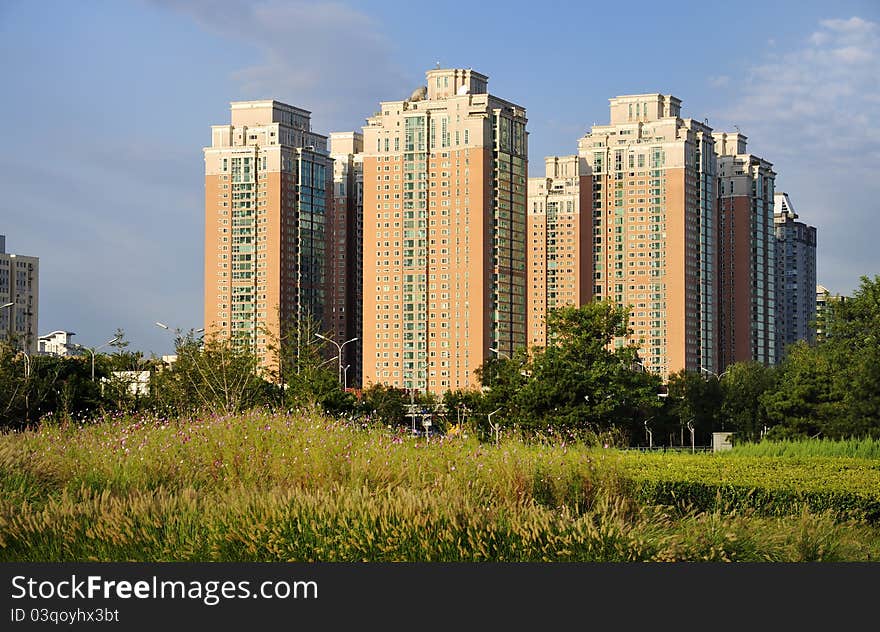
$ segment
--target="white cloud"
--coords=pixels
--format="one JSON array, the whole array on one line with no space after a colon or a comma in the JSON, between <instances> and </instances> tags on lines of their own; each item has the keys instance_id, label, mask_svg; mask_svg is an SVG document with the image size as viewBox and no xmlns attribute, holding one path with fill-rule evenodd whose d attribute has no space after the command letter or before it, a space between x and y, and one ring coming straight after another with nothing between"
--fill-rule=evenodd
<instances>
[{"instance_id":1,"label":"white cloud","mask_svg":"<svg viewBox=\"0 0 880 632\"><path fill-rule=\"evenodd\" d=\"M201 25L223 36L238 40L256 48L262 58L255 63L230 70L230 77L238 85L243 99L276 98L313 112L313 127L321 133L360 128L378 107L379 101L406 97L414 87L394 62L395 52L378 22L368 15L341 2L293 1L266 0L259 2L236 0L209 2L202 0L158 0L158 4L189 14Z\"/></svg>"},{"instance_id":2,"label":"white cloud","mask_svg":"<svg viewBox=\"0 0 880 632\"><path fill-rule=\"evenodd\" d=\"M858 284L858 275L880 273L877 251L865 236L875 234L880 181L875 174L880 158L880 25L860 17L822 20L815 31L795 45L781 41L766 50L762 60L718 90L726 101L713 118L713 123L720 119L727 129L737 124L749 138L749 150L773 162L778 175L777 187L790 192L803 220L819 227L819 281L846 293Z\"/></svg>"},{"instance_id":3,"label":"white cloud","mask_svg":"<svg viewBox=\"0 0 880 632\"><path fill-rule=\"evenodd\" d=\"M764 62L749 69L745 77L731 86L737 93L728 107L722 110L721 117L751 131L750 136L775 153L789 156L801 153L803 147L812 147L817 158L819 153L849 161L856 167L865 166L865 158L880 159L880 121L876 120L877 104L880 100L880 32L876 23L856 17L848 19L823 20L803 45L768 54Z\"/></svg>"}]
</instances>

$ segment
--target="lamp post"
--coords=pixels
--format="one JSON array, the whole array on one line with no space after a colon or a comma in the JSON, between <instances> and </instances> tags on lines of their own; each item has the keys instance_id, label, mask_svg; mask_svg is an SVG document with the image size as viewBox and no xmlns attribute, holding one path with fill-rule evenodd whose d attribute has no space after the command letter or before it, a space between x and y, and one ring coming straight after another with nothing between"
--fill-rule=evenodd
<instances>
[{"instance_id":1,"label":"lamp post","mask_svg":"<svg viewBox=\"0 0 880 632\"><path fill-rule=\"evenodd\" d=\"M703 372L707 373L716 377L716 379L720 381L721 377L729 372L729 369L724 371L720 374L718 374L706 368L701 366L700 369Z\"/></svg>"},{"instance_id":2,"label":"lamp post","mask_svg":"<svg viewBox=\"0 0 880 632\"><path fill-rule=\"evenodd\" d=\"M350 367L352 365L348 364L343 367L343 380L344 390L347 391L347 371Z\"/></svg>"},{"instance_id":3,"label":"lamp post","mask_svg":"<svg viewBox=\"0 0 880 632\"><path fill-rule=\"evenodd\" d=\"M653 434L651 430L648 425L648 422L654 418L649 418L644 421L644 425L646 432L648 436L649 444L649 449L653 449Z\"/></svg>"},{"instance_id":4,"label":"lamp post","mask_svg":"<svg viewBox=\"0 0 880 632\"><path fill-rule=\"evenodd\" d=\"M169 332L174 334L178 342L180 340L182 331L180 328L176 327L173 328L166 324L162 322L156 321L155 324L156 326ZM203 328L198 328L189 330L194 334L202 333L206 330Z\"/></svg>"},{"instance_id":5,"label":"lamp post","mask_svg":"<svg viewBox=\"0 0 880 632\"><path fill-rule=\"evenodd\" d=\"M493 425L491 421L491 416L502 410L502 408L499 408L487 414L487 419L489 424L491 428L495 430L496 440L496 446L500 445L499 444L499 435L500 425L497 424Z\"/></svg>"},{"instance_id":6,"label":"lamp post","mask_svg":"<svg viewBox=\"0 0 880 632\"><path fill-rule=\"evenodd\" d=\"M180 335L182 330L176 327L172 329L167 324L157 321L156 320L155 325L161 328L173 333L178 336ZM206 330L203 328L198 328L190 331L194 333L202 333Z\"/></svg>"},{"instance_id":7,"label":"lamp post","mask_svg":"<svg viewBox=\"0 0 880 632\"><path fill-rule=\"evenodd\" d=\"M690 432L691 437L692 453L696 452L695 451L695 432L693 424L693 419L687 422L687 426Z\"/></svg>"},{"instance_id":8,"label":"lamp post","mask_svg":"<svg viewBox=\"0 0 880 632\"><path fill-rule=\"evenodd\" d=\"M180 346L181 336L181 329L177 327L173 328L173 329L166 324L162 322L156 321L155 324L156 326L169 332L175 334L175 353L178 353L178 347ZM201 333L206 330L203 328L198 328L193 330L189 330L194 333ZM177 355L174 356L176 359Z\"/></svg>"},{"instance_id":9,"label":"lamp post","mask_svg":"<svg viewBox=\"0 0 880 632\"><path fill-rule=\"evenodd\" d=\"M720 375L702 366L700 366L701 372L705 372L711 375L715 376L716 380L720 385L720 381L723 376L728 373L730 369L728 369L721 373ZM721 420L721 430L724 431L724 417L722 413Z\"/></svg>"},{"instance_id":10,"label":"lamp post","mask_svg":"<svg viewBox=\"0 0 880 632\"><path fill-rule=\"evenodd\" d=\"M356 337L346 341L341 344L330 338L326 337L319 333L315 333L316 337L326 341L330 342L336 346L338 351L338 358L339 362L338 369L338 380L341 386L343 383L342 349L346 345L359 339Z\"/></svg>"},{"instance_id":11,"label":"lamp post","mask_svg":"<svg viewBox=\"0 0 880 632\"><path fill-rule=\"evenodd\" d=\"M489 348L489 352L490 351L494 353L500 357L503 357L508 360L511 360L510 356L504 352L503 352L496 348Z\"/></svg>"},{"instance_id":12,"label":"lamp post","mask_svg":"<svg viewBox=\"0 0 880 632\"><path fill-rule=\"evenodd\" d=\"M95 380L95 357L96 351L108 345L118 341L120 337L114 337L114 338L94 348L86 347L82 345L74 343L71 346L88 351L91 355L91 381L94 382Z\"/></svg>"}]
</instances>

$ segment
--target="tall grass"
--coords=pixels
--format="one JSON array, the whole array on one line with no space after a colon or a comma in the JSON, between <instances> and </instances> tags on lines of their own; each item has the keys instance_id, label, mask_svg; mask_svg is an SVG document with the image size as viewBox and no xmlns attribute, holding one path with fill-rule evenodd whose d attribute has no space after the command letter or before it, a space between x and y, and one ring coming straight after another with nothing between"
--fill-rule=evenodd
<instances>
[{"instance_id":1,"label":"tall grass","mask_svg":"<svg viewBox=\"0 0 880 632\"><path fill-rule=\"evenodd\" d=\"M555 510L539 505L474 504L467 498L442 492L432 495L405 489L270 490L230 489L205 495L193 489L132 491L122 495L82 488L74 493L66 492L38 507L26 503L13 512L7 502L0 502L0 560L9 561L447 561L576 561L609 562L656 561L867 561L879 559L880 543L871 527L855 522L840 523L829 516L804 513L790 517L763 517L740 513L690 512L675 517L659 508L630 506L623 498L602 497L589 512Z\"/></svg>"},{"instance_id":2,"label":"tall grass","mask_svg":"<svg viewBox=\"0 0 880 632\"><path fill-rule=\"evenodd\" d=\"M759 459L743 457L741 470L725 466L739 461L692 455L638 455L576 445L534 445L512 440L497 446L481 444L473 438L413 439L382 428L357 426L308 412L280 416L256 411L236 417L207 415L184 419L110 417L90 425L44 426L37 431L0 436L0 560L322 560L333 561L424 560L464 561L809 560L871 560L880 556L880 532L870 524L809 503L826 492L817 487L808 498L793 497L774 516L731 495L726 472L760 484ZM858 476L832 478L832 464L820 470L792 463L776 480L795 481L816 471L833 479L835 493L856 495L872 474L856 467ZM708 490L697 495L688 484L706 479ZM669 494L668 481L687 483ZM775 503L772 486L765 502Z\"/></svg>"},{"instance_id":3,"label":"tall grass","mask_svg":"<svg viewBox=\"0 0 880 632\"><path fill-rule=\"evenodd\" d=\"M731 456L782 457L795 457L818 456L859 458L864 459L880 459L880 439L870 438L841 440L821 439L767 441L739 444L725 454Z\"/></svg>"}]
</instances>

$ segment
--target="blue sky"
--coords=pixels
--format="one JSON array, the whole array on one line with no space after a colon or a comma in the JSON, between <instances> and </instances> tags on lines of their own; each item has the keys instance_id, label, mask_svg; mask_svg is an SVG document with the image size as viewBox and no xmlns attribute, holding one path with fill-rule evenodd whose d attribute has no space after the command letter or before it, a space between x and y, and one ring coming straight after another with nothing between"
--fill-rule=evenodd
<instances>
[{"instance_id":1,"label":"blue sky","mask_svg":"<svg viewBox=\"0 0 880 632\"><path fill-rule=\"evenodd\" d=\"M158 320L180 328L201 327L203 282L203 148L210 140L210 125L227 122L231 100L275 98L312 111L314 128L323 133L360 128L381 100L401 99L424 82L424 71L436 65L474 68L490 77L489 91L527 107L532 175L540 175L545 155L575 153L577 140L592 124L608 122L608 99L619 94L663 91L683 99L683 115L708 120L716 130L737 127L749 137L749 150L775 163L778 190L788 191L801 219L819 228L818 279L834 291L851 293L862 274L880 274L880 255L874 243L880 212L880 55L880 6L876 1L699 3L469 2L314 2L195 0L41 2L0 0L0 120L4 121L0 171L0 233L7 236L7 251L41 257L40 333L68 328L82 345L100 345L123 327L133 348L160 354L172 351L172 337L152 323Z\"/></svg>"}]
</instances>

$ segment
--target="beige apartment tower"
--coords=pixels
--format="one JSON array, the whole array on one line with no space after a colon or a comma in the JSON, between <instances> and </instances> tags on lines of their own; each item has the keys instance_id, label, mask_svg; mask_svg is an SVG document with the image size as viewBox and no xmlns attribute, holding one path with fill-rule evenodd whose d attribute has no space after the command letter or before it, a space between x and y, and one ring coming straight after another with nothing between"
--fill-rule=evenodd
<instances>
[{"instance_id":1,"label":"beige apartment tower","mask_svg":"<svg viewBox=\"0 0 880 632\"><path fill-rule=\"evenodd\" d=\"M681 101L673 96L654 93L622 96L610 99L610 125L595 126L579 142L579 154L584 160L584 173L591 181L592 204L593 296L632 307L630 322L634 341L641 342L640 357L646 369L666 377L680 370L716 372L717 333L715 275L717 231L716 220L716 161L711 128L703 122L681 117Z\"/></svg>"},{"instance_id":2,"label":"beige apartment tower","mask_svg":"<svg viewBox=\"0 0 880 632\"><path fill-rule=\"evenodd\" d=\"M774 192L775 174L771 163L747 152L747 138L742 133L714 133L718 175L718 263L717 306L719 313L719 344L718 359L719 373L735 362L758 361L768 366L777 362L776 323L777 319L776 302L774 208Z\"/></svg>"},{"instance_id":3,"label":"beige apartment tower","mask_svg":"<svg viewBox=\"0 0 880 632\"><path fill-rule=\"evenodd\" d=\"M34 356L38 350L39 279L39 261L37 257L6 253L5 236L0 234L0 307L0 342L10 343L17 349Z\"/></svg>"},{"instance_id":4,"label":"beige apartment tower","mask_svg":"<svg viewBox=\"0 0 880 632\"><path fill-rule=\"evenodd\" d=\"M363 385L378 383L433 393L479 387L474 371L495 352L507 355L526 345L526 209L527 149L526 114L524 108L487 93L488 77L469 69L437 69L426 72L427 85L414 91L408 99L383 102L364 128Z\"/></svg>"},{"instance_id":5,"label":"beige apartment tower","mask_svg":"<svg viewBox=\"0 0 880 632\"><path fill-rule=\"evenodd\" d=\"M230 124L212 126L212 145L204 149L205 169L205 330L209 335L229 337L251 344L268 368L274 365L270 350L284 334L305 318L312 318L323 326L326 292L325 220L332 189L332 166L327 147L327 137L310 131L310 112L273 100L232 102Z\"/></svg>"},{"instance_id":6,"label":"beige apartment tower","mask_svg":"<svg viewBox=\"0 0 880 632\"><path fill-rule=\"evenodd\" d=\"M578 155L560 157L554 156L545 158L545 177L528 178L527 271L527 321L529 346L546 347L546 317L549 310L567 305L581 306L592 299L592 258L591 179L582 173Z\"/></svg>"}]
</instances>

